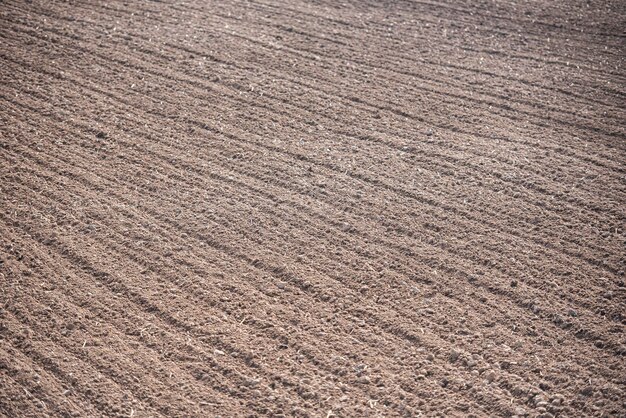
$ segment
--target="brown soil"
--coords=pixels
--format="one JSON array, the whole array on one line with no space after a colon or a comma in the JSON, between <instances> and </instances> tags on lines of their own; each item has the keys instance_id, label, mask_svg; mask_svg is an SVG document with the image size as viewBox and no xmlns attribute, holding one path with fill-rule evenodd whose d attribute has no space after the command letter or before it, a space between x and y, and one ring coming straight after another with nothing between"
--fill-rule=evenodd
<instances>
[{"instance_id":1,"label":"brown soil","mask_svg":"<svg viewBox=\"0 0 626 418\"><path fill-rule=\"evenodd\" d=\"M626 301L624 245L626 241L626 70L626 3L601 1L305 1L150 2L44 1L0 3L0 416L275 416L348 417L442 415L449 416L626 416Z\"/></svg>"}]
</instances>

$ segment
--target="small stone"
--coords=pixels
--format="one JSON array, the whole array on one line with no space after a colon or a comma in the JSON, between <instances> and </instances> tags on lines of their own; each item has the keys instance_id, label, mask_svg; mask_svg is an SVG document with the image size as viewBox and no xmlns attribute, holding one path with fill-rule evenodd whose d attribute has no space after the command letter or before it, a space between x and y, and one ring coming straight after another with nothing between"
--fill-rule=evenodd
<instances>
[{"instance_id":1,"label":"small stone","mask_svg":"<svg viewBox=\"0 0 626 418\"><path fill-rule=\"evenodd\" d=\"M512 280L510 284L511 287L517 287L518 283L517 280Z\"/></svg>"},{"instance_id":2,"label":"small stone","mask_svg":"<svg viewBox=\"0 0 626 418\"><path fill-rule=\"evenodd\" d=\"M612 291L608 291L603 294L604 299L605 298L608 299L612 299L613 295L613 292Z\"/></svg>"},{"instance_id":3,"label":"small stone","mask_svg":"<svg viewBox=\"0 0 626 418\"><path fill-rule=\"evenodd\" d=\"M426 136L432 136L434 133L435 132L431 129L428 129L426 132Z\"/></svg>"},{"instance_id":4,"label":"small stone","mask_svg":"<svg viewBox=\"0 0 626 418\"><path fill-rule=\"evenodd\" d=\"M419 380L424 380L425 378L426 377L422 374L420 374L416 376L416 379Z\"/></svg>"},{"instance_id":5,"label":"small stone","mask_svg":"<svg viewBox=\"0 0 626 418\"><path fill-rule=\"evenodd\" d=\"M431 353L429 353L426 358L429 361L433 361L434 359L434 355Z\"/></svg>"},{"instance_id":6,"label":"small stone","mask_svg":"<svg viewBox=\"0 0 626 418\"><path fill-rule=\"evenodd\" d=\"M593 393L593 389L591 386L587 386L581 390L581 394L585 396L591 396Z\"/></svg>"},{"instance_id":7,"label":"small stone","mask_svg":"<svg viewBox=\"0 0 626 418\"><path fill-rule=\"evenodd\" d=\"M489 383L493 382L496 378L496 374L492 371L485 373L485 378Z\"/></svg>"},{"instance_id":8,"label":"small stone","mask_svg":"<svg viewBox=\"0 0 626 418\"><path fill-rule=\"evenodd\" d=\"M572 317L576 317L578 316L576 311L574 309L570 309L568 312L568 315Z\"/></svg>"},{"instance_id":9,"label":"small stone","mask_svg":"<svg viewBox=\"0 0 626 418\"><path fill-rule=\"evenodd\" d=\"M459 358L460 354L458 351L454 350L452 350L450 354L450 361L453 362L454 362Z\"/></svg>"}]
</instances>

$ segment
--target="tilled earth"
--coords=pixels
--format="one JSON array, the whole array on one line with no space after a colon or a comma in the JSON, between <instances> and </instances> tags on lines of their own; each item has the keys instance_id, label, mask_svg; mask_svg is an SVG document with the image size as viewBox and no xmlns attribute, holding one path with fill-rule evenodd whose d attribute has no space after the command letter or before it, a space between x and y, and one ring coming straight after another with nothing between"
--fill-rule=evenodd
<instances>
[{"instance_id":1,"label":"tilled earth","mask_svg":"<svg viewBox=\"0 0 626 418\"><path fill-rule=\"evenodd\" d=\"M0 414L9 417L54 416L300 416L323 417L406 416L626 416L626 291L625 282L626 166L626 3L619 1L312 1L249 0L169 2L35 1L0 2Z\"/></svg>"}]
</instances>

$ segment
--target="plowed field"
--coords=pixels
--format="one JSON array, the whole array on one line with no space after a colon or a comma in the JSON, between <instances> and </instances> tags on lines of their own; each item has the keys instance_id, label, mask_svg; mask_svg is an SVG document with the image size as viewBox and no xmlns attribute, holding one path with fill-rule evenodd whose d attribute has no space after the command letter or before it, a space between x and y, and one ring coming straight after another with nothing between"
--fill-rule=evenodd
<instances>
[{"instance_id":1,"label":"plowed field","mask_svg":"<svg viewBox=\"0 0 626 418\"><path fill-rule=\"evenodd\" d=\"M9 417L304 416L316 417L417 416L626 416L626 164L626 4L622 1L313 1L249 0L165 2L0 1L0 415Z\"/></svg>"}]
</instances>

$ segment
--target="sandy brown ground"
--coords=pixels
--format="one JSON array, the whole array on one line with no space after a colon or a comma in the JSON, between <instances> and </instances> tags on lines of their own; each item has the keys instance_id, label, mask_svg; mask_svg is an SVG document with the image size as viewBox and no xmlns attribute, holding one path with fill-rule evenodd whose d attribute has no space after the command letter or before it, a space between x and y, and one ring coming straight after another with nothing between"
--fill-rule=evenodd
<instances>
[{"instance_id":1,"label":"sandy brown ground","mask_svg":"<svg viewBox=\"0 0 626 418\"><path fill-rule=\"evenodd\" d=\"M626 4L621 1L333 1L121 2L0 1L0 414L8 417L297 416L325 417L406 416L626 416L626 290L625 286L626 134Z\"/></svg>"}]
</instances>

